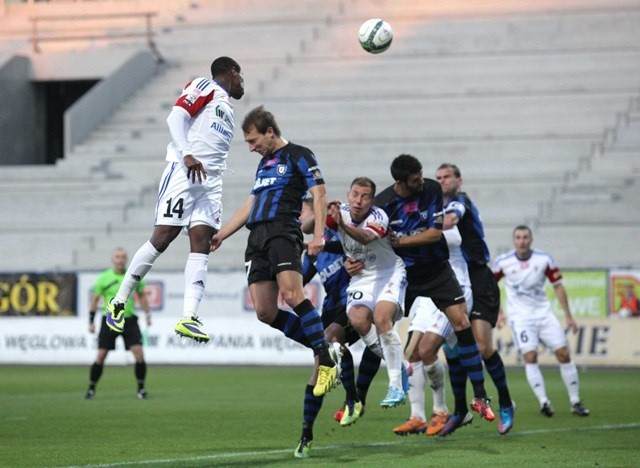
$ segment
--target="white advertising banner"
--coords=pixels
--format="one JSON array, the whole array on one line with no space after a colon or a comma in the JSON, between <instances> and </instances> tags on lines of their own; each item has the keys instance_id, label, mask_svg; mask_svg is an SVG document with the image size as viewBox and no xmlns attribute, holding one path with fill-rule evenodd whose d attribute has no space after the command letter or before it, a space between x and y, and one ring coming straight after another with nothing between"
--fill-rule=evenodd
<instances>
[{"instance_id":1,"label":"white advertising banner","mask_svg":"<svg viewBox=\"0 0 640 468\"><path fill-rule=\"evenodd\" d=\"M242 316L235 318L210 318L205 323L205 329L211 336L210 342L201 345L189 339L178 337L173 331L176 318L154 318L151 326L147 327L141 318L140 323L143 334L145 359L150 363L175 364L262 364L285 365L311 365L313 361L312 351L284 337L282 333L260 322L253 316ZM4 319L0 333L0 363L23 364L87 364L93 362L97 348L97 332L93 335L88 332L87 320L81 319L56 319L35 318L31 319ZM108 364L124 364L133 362L132 353L124 351L123 339L117 339L116 350L108 355Z\"/></svg>"},{"instance_id":2,"label":"white advertising banner","mask_svg":"<svg viewBox=\"0 0 640 468\"><path fill-rule=\"evenodd\" d=\"M176 336L173 329L182 311L183 276L181 272L157 272L148 274L146 291L152 311L152 325L148 328L140 315L140 324L145 340L145 357L150 364L275 365L312 365L312 352L286 338L278 331L258 321L247 291L246 279L242 271L209 273L206 296L201 305L199 313L212 340L206 344L201 344ZM94 361L98 336L88 333L88 307L91 287L98 273L80 273L78 277L77 315L62 317L0 317L0 364L88 364ZM568 337L574 360L580 365L640 367L640 319L630 318L579 319L580 332ZM507 327L495 332L496 344L506 365L516 365L521 362ZM122 340L118 340L117 349L108 356L108 364L124 364L134 362L131 353L125 352ZM307 285L307 295L316 305L322 302L322 289L318 282ZM541 350L540 363L555 364L555 357L547 350ZM398 326L401 337L405 340L407 323L405 318ZM355 362L359 362L362 349L360 344L354 351ZM100 320L96 317L97 329Z\"/></svg>"},{"instance_id":3,"label":"white advertising banner","mask_svg":"<svg viewBox=\"0 0 640 468\"><path fill-rule=\"evenodd\" d=\"M147 295L152 313L152 325L147 327L143 315L139 313L139 322L145 342L145 358L149 363L166 364L182 364L311 365L313 361L312 352L287 338L280 332L258 321L248 293L246 278L243 272L210 272L206 295L201 304L199 314L211 339L210 343L200 344L188 339L179 337L172 331L182 311L183 272L163 272L151 273L145 278ZM78 274L78 309L76 317L0 317L0 364L90 364L95 357L100 320L100 314L95 318L96 334L88 333L88 307L92 287L98 272ZM115 351L108 355L109 364L124 364L133 362L132 354L124 351L124 342L119 338ZM307 295L316 305L322 301L322 288L316 281L306 286Z\"/></svg>"}]
</instances>

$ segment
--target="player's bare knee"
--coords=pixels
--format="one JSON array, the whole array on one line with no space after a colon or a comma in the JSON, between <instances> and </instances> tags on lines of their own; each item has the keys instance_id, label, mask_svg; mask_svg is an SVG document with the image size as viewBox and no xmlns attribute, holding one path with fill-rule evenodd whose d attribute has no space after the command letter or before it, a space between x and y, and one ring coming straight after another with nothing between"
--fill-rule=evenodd
<instances>
[{"instance_id":1,"label":"player's bare knee","mask_svg":"<svg viewBox=\"0 0 640 468\"><path fill-rule=\"evenodd\" d=\"M487 359L493 355L494 351L493 345L491 341L487 341L484 337L479 339L476 336L476 341L478 348L479 352L483 359Z\"/></svg>"},{"instance_id":2,"label":"player's bare knee","mask_svg":"<svg viewBox=\"0 0 640 468\"><path fill-rule=\"evenodd\" d=\"M471 324L466 313L464 308L458 307L460 305L452 306L447 308L445 312L451 324L454 331L460 331L470 327Z\"/></svg>"},{"instance_id":3,"label":"player's bare knee","mask_svg":"<svg viewBox=\"0 0 640 468\"><path fill-rule=\"evenodd\" d=\"M155 249L159 252L164 252L171 243L177 236L182 228L179 226L156 226L149 240Z\"/></svg>"},{"instance_id":4,"label":"player's bare knee","mask_svg":"<svg viewBox=\"0 0 640 468\"><path fill-rule=\"evenodd\" d=\"M421 339L418 347L419 351L419 359L426 365L430 365L434 363L437 359L437 353L442 344L443 340L439 337L432 333L425 333Z\"/></svg>"},{"instance_id":5,"label":"player's bare knee","mask_svg":"<svg viewBox=\"0 0 640 468\"><path fill-rule=\"evenodd\" d=\"M290 289L281 289L280 291L282 298L287 305L293 309L299 305L305 300L304 293L295 289Z\"/></svg>"},{"instance_id":6,"label":"player's bare knee","mask_svg":"<svg viewBox=\"0 0 640 468\"><path fill-rule=\"evenodd\" d=\"M269 325L275 320L278 311L277 308L272 307L256 306L256 314L258 319L262 322Z\"/></svg>"},{"instance_id":7,"label":"player's bare knee","mask_svg":"<svg viewBox=\"0 0 640 468\"><path fill-rule=\"evenodd\" d=\"M437 350L430 346L426 347L428 348L422 349L421 347L419 357L421 361L422 361L424 365L431 365L437 361Z\"/></svg>"},{"instance_id":8,"label":"player's bare knee","mask_svg":"<svg viewBox=\"0 0 640 468\"><path fill-rule=\"evenodd\" d=\"M555 352L556 357L559 362L564 364L570 362L571 358L569 350L567 347L558 348Z\"/></svg>"},{"instance_id":9,"label":"player's bare knee","mask_svg":"<svg viewBox=\"0 0 640 468\"><path fill-rule=\"evenodd\" d=\"M421 360L419 348L416 346L411 349L409 353L406 352L409 351L405 349L405 359L409 361L410 362L416 362Z\"/></svg>"},{"instance_id":10,"label":"player's bare knee","mask_svg":"<svg viewBox=\"0 0 640 468\"><path fill-rule=\"evenodd\" d=\"M393 325L392 319L385 314L377 314L374 318L374 323L379 334L380 333L384 333L392 329Z\"/></svg>"},{"instance_id":11,"label":"player's bare knee","mask_svg":"<svg viewBox=\"0 0 640 468\"><path fill-rule=\"evenodd\" d=\"M104 349L99 349L95 362L99 365L103 365L106 359L107 353L108 355L108 350Z\"/></svg>"},{"instance_id":12,"label":"player's bare knee","mask_svg":"<svg viewBox=\"0 0 640 468\"><path fill-rule=\"evenodd\" d=\"M190 246L191 253L196 253L209 254L211 245L211 239L217 231L212 227L205 225L197 225L189 230Z\"/></svg>"},{"instance_id":13,"label":"player's bare knee","mask_svg":"<svg viewBox=\"0 0 640 468\"><path fill-rule=\"evenodd\" d=\"M526 353L522 356L526 364L537 364L538 360L538 357L536 352L535 351L531 351Z\"/></svg>"},{"instance_id":14,"label":"player's bare knee","mask_svg":"<svg viewBox=\"0 0 640 468\"><path fill-rule=\"evenodd\" d=\"M362 313L349 313L349 320L353 328L361 335L366 335L369 331L371 327L372 323L370 316L368 316Z\"/></svg>"},{"instance_id":15,"label":"player's bare knee","mask_svg":"<svg viewBox=\"0 0 640 468\"><path fill-rule=\"evenodd\" d=\"M345 339L345 332L343 327L337 323L333 322L324 330L325 338L328 342L336 342L343 343Z\"/></svg>"}]
</instances>

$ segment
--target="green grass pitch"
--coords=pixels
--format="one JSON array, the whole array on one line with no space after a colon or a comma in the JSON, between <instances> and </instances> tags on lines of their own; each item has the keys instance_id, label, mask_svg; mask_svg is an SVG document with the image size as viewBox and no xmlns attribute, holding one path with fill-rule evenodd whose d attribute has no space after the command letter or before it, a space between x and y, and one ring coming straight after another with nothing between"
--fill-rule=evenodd
<instances>
[{"instance_id":1,"label":"green grass pitch","mask_svg":"<svg viewBox=\"0 0 640 468\"><path fill-rule=\"evenodd\" d=\"M408 417L408 406L383 411L376 404L385 394L386 373L382 369L371 388L366 414L355 426L342 428L331 418L345 396L341 387L328 394L316 423L312 458L305 460L293 459L293 450L300 435L303 391L309 374L309 369L242 367L167 367L149 366L147 386L151 398L145 401L136 400L133 367L106 367L94 401L83 401L90 367L0 367L0 466L234 466L333 465L402 467L423 466L549 466L638 466L640 431L640 409L637 404L640 375L637 370L589 370L580 372L582 397L592 413L586 419L570 414L568 400L557 367L543 369L549 395L557 412L551 419L542 416L521 368L507 370L513 399L517 402L516 423L510 435L498 436L495 422L489 423L474 417L474 422L446 438L420 436L396 437L390 430ZM487 381L488 394L496 394L493 385Z\"/></svg>"}]
</instances>

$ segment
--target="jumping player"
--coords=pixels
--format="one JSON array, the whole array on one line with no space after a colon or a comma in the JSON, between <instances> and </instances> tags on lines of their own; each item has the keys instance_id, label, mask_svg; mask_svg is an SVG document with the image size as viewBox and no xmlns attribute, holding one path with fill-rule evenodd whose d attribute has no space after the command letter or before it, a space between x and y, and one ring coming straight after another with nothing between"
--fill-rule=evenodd
<instances>
[{"instance_id":1,"label":"jumping player","mask_svg":"<svg viewBox=\"0 0 640 468\"><path fill-rule=\"evenodd\" d=\"M106 325L117 333L123 333L125 305L131 293L152 267L156 259L160 256L183 229L187 228L190 241L190 251L185 268L185 285L183 315L175 327L176 334L202 342L209 342L209 335L202 330L202 325L197 316L197 310L203 296L206 283L211 238L220 227L222 208L222 175L226 167L226 160L234 132L235 125L233 109L230 98L241 99L244 93L244 81L240 66L236 61L228 57L220 57L213 61L211 68L212 79L197 78L188 83L180 95L167 119L172 141L168 146L166 158L168 162L160 183L153 233L150 238L134 255L119 290L107 306Z\"/></svg>"},{"instance_id":2,"label":"jumping player","mask_svg":"<svg viewBox=\"0 0 640 468\"><path fill-rule=\"evenodd\" d=\"M308 189L313 199L316 224L313 237L308 246L309 255L314 255L322 251L324 246L324 225L327 209L326 191L323 178L314 154L309 149L288 141L282 137L274 115L260 106L250 111L245 117L242 127L245 139L251 152L256 152L262 156L256 172L256 181L249 197L228 222L211 240L211 251L217 250L225 239L245 226L250 230L247 248L245 252L245 265L250 294L259 320L272 326L283 327L288 323L287 316L291 313L278 309L278 292L299 318L305 340L319 360L318 375L313 391L314 396L323 396L334 386L338 370L324 337L322 321L315 307L304 295L301 259L303 240L299 219L303 197Z\"/></svg>"}]
</instances>

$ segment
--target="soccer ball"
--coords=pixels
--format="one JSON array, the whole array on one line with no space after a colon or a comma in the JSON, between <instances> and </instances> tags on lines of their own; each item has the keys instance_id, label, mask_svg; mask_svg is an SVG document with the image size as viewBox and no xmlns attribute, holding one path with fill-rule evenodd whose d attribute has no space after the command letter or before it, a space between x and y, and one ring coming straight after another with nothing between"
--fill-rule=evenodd
<instances>
[{"instance_id":1,"label":"soccer ball","mask_svg":"<svg viewBox=\"0 0 640 468\"><path fill-rule=\"evenodd\" d=\"M393 33L390 25L381 19L369 19L362 24L358 33L358 38L361 45L364 50L370 53L377 54L386 51L391 45L393 37Z\"/></svg>"}]
</instances>

